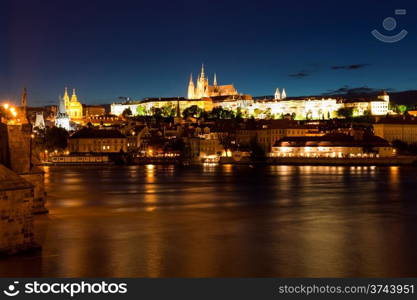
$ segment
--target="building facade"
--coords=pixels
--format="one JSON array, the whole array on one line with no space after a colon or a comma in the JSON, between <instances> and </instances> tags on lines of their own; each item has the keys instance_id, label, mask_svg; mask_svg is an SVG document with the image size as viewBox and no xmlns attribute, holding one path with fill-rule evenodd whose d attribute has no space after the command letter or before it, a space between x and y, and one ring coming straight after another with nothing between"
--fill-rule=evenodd
<instances>
[{"instance_id":1,"label":"building facade","mask_svg":"<svg viewBox=\"0 0 417 300\"><path fill-rule=\"evenodd\" d=\"M318 131L317 127L307 125L299 124L299 122L287 120L272 120L264 124L259 124L259 126L246 126L243 128L236 130L236 141L238 145L248 145L254 141L258 143L266 153L271 152L273 145L279 140L285 137L300 136L319 136L324 134Z\"/></svg>"},{"instance_id":2,"label":"building facade","mask_svg":"<svg viewBox=\"0 0 417 300\"><path fill-rule=\"evenodd\" d=\"M69 151L72 153L116 153L125 152L128 150L127 141L127 137L118 131L113 129L105 130L90 128L84 128L71 135L68 142Z\"/></svg>"},{"instance_id":3,"label":"building facade","mask_svg":"<svg viewBox=\"0 0 417 300\"><path fill-rule=\"evenodd\" d=\"M316 137L287 137L280 140L275 143L272 148L271 157L325 157L338 158L361 157L391 157L395 155L395 151L389 143L388 141L376 136L368 136L362 140L357 140L352 136L339 133L334 133Z\"/></svg>"},{"instance_id":4,"label":"building facade","mask_svg":"<svg viewBox=\"0 0 417 300\"><path fill-rule=\"evenodd\" d=\"M384 119L373 125L375 135L376 135L389 141L390 142L397 140L408 143L408 144L417 143L417 120L388 119Z\"/></svg>"}]
</instances>

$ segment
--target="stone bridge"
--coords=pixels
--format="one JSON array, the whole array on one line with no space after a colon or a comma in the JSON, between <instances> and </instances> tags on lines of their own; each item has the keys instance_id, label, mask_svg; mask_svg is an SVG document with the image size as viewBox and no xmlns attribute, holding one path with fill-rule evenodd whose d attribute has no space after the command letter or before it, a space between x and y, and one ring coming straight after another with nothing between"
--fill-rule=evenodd
<instances>
[{"instance_id":1,"label":"stone bridge","mask_svg":"<svg viewBox=\"0 0 417 300\"><path fill-rule=\"evenodd\" d=\"M33 215L48 212L45 207L46 195L44 187L44 172L39 168L33 165L31 157L32 151L31 138L32 130L30 124L12 125L7 125L0 122L0 255L11 254L40 247L35 243L34 234Z\"/></svg>"}]
</instances>

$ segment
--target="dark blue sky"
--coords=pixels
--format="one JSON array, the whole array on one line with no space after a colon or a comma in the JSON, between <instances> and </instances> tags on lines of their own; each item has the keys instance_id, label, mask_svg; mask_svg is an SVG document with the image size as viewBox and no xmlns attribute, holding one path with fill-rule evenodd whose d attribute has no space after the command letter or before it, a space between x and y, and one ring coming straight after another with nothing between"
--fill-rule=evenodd
<instances>
[{"instance_id":1,"label":"dark blue sky","mask_svg":"<svg viewBox=\"0 0 417 300\"><path fill-rule=\"evenodd\" d=\"M197 73L203 61L210 79L216 71L219 84L234 83L239 92L255 95L273 94L276 87L285 87L289 96L320 94L346 86L353 87L390 88L396 90L417 89L417 1L244 1L139 1L98 1L2 0L0 6L0 102L7 98L17 99L23 86L28 88L30 104L34 105L55 103L64 86L77 89L80 100L88 104L113 102L119 96L129 96L135 99L147 97L184 96L190 72ZM369 33L374 29L391 36L406 28L408 36L398 43L390 44L379 42ZM382 26L382 21L389 16L395 17L399 26L389 33ZM407 8L407 16L394 16L394 9Z\"/></svg>"}]
</instances>

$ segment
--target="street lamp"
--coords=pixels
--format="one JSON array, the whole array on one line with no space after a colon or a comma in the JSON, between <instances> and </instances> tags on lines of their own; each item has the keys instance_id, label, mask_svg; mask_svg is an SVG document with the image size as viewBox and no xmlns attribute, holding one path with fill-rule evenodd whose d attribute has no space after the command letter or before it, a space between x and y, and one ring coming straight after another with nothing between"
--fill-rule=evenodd
<instances>
[{"instance_id":1,"label":"street lamp","mask_svg":"<svg viewBox=\"0 0 417 300\"><path fill-rule=\"evenodd\" d=\"M31 170L33 166L32 161L32 143L34 142L32 142L35 137L34 133L33 135L32 133L30 136L30 146L29 161L29 170Z\"/></svg>"}]
</instances>

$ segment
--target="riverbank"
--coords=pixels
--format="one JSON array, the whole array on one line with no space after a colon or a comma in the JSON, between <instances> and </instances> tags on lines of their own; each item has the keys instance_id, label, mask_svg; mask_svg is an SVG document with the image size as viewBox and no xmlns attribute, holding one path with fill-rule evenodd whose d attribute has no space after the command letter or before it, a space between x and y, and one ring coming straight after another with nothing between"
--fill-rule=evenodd
<instances>
[{"instance_id":1,"label":"riverbank","mask_svg":"<svg viewBox=\"0 0 417 300\"><path fill-rule=\"evenodd\" d=\"M268 158L264 160L260 160L256 161L246 157L236 161L233 157L221 157L218 164L249 165L303 165L319 165L354 166L392 166L413 165L417 166L417 156L399 156L397 157L363 158L335 158L321 157L317 158L299 157L280 157ZM201 161L184 161L178 158L136 158L129 162L125 161L121 161L117 163L113 161L101 162L48 162L39 165L50 166L70 166L79 165L86 166L109 165L117 164L120 165L146 165L150 164L155 165L179 165L183 166L192 165L202 165L205 163Z\"/></svg>"},{"instance_id":2,"label":"riverbank","mask_svg":"<svg viewBox=\"0 0 417 300\"><path fill-rule=\"evenodd\" d=\"M399 156L397 157L391 157L369 158L333 158L321 157L317 158L299 157L291 157L269 158L264 161L253 162L252 160L248 159L243 159L239 161L236 161L231 158L227 157L223 157L219 160L221 164L243 164L241 165L250 164L283 165L337 165L346 166L357 165L361 166L365 165L391 166L410 165L417 165L417 156Z\"/></svg>"}]
</instances>

